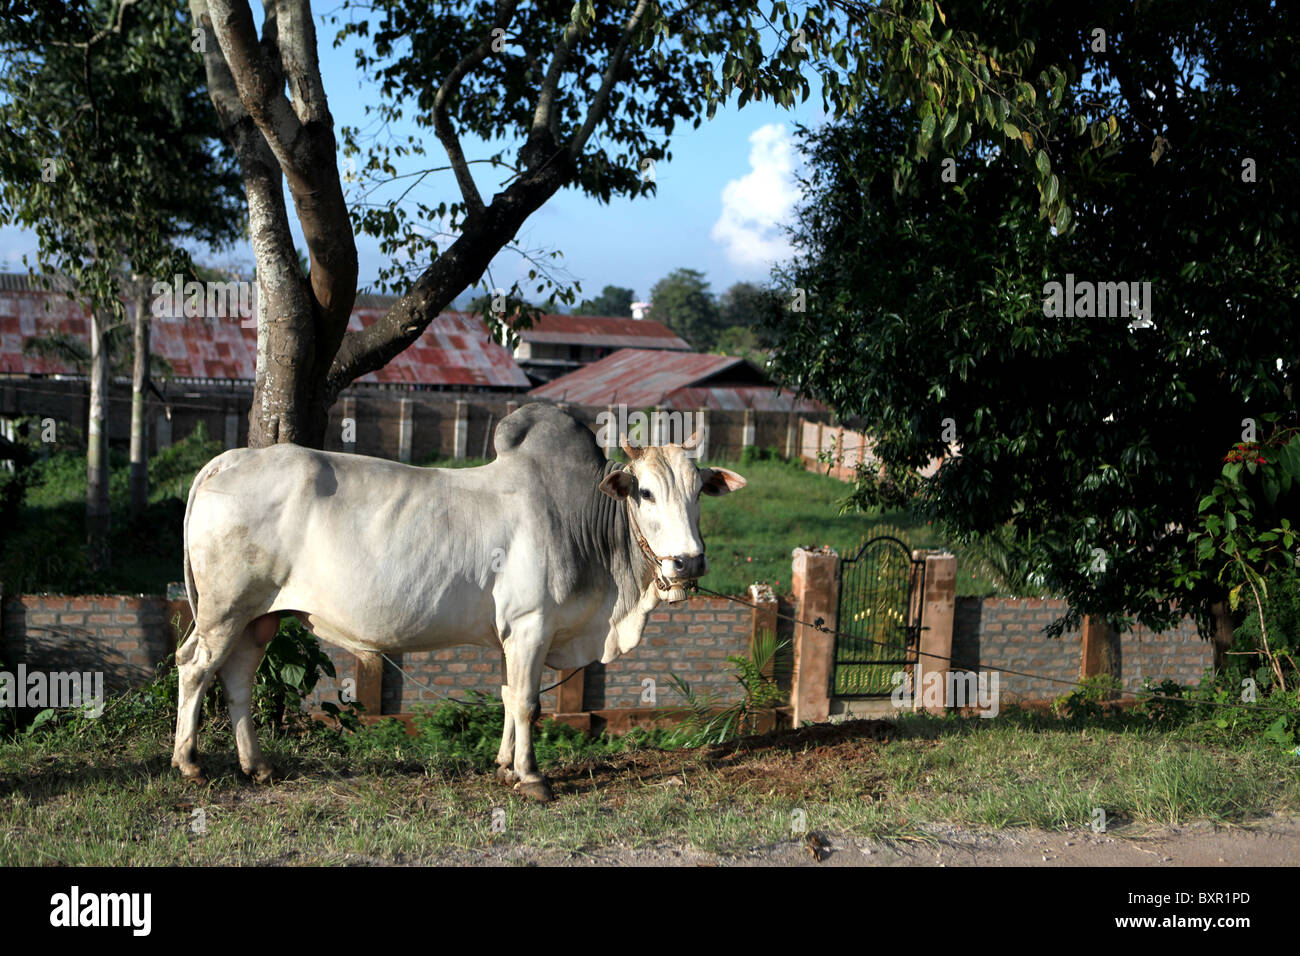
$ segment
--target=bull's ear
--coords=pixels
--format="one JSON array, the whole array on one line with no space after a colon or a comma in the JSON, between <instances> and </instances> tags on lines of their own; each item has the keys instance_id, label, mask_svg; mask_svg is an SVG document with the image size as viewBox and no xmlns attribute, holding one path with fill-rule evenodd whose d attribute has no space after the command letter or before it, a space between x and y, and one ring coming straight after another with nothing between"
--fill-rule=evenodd
<instances>
[{"instance_id":1,"label":"bull's ear","mask_svg":"<svg viewBox=\"0 0 1300 956\"><path fill-rule=\"evenodd\" d=\"M612 472L605 477L599 486L600 491L617 500L624 499L634 492L636 485L636 477L627 471L621 469Z\"/></svg>"},{"instance_id":2,"label":"bull's ear","mask_svg":"<svg viewBox=\"0 0 1300 956\"><path fill-rule=\"evenodd\" d=\"M702 468L700 471L703 484L702 489L703 493L714 496L724 495L742 488L746 486L747 482L741 475L724 468Z\"/></svg>"}]
</instances>

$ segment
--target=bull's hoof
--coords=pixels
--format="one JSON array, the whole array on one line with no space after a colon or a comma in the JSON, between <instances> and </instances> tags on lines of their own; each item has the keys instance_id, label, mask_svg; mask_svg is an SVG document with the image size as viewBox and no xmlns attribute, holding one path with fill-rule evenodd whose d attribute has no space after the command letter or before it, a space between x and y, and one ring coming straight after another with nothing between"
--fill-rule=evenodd
<instances>
[{"instance_id":1,"label":"bull's hoof","mask_svg":"<svg viewBox=\"0 0 1300 956\"><path fill-rule=\"evenodd\" d=\"M542 803L548 803L554 800L554 795L549 783L545 778L535 781L521 781L515 784L514 790L532 799Z\"/></svg>"},{"instance_id":2,"label":"bull's hoof","mask_svg":"<svg viewBox=\"0 0 1300 956\"><path fill-rule=\"evenodd\" d=\"M274 771L273 766L269 763L264 762L257 765L251 770L245 769L243 771L255 784L268 784L272 782Z\"/></svg>"},{"instance_id":3,"label":"bull's hoof","mask_svg":"<svg viewBox=\"0 0 1300 956\"><path fill-rule=\"evenodd\" d=\"M201 770L196 769L191 772L182 771L182 779L184 784L188 786L200 787L208 785L208 780Z\"/></svg>"},{"instance_id":4,"label":"bull's hoof","mask_svg":"<svg viewBox=\"0 0 1300 956\"><path fill-rule=\"evenodd\" d=\"M495 771L497 780L504 785L514 787L519 781L519 776L511 767L498 766Z\"/></svg>"}]
</instances>

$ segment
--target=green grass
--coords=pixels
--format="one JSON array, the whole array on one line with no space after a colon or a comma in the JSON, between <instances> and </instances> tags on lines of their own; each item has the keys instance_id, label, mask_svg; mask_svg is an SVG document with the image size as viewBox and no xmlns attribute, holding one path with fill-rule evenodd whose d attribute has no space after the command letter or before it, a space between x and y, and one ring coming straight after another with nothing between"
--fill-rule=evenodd
<instances>
[{"instance_id":1,"label":"green grass","mask_svg":"<svg viewBox=\"0 0 1300 956\"><path fill-rule=\"evenodd\" d=\"M807 471L797 464L768 459L743 462L710 462L740 472L749 482L742 490L723 497L701 499L701 531L708 550L710 571L700 584L726 594L744 594L751 583L762 582L772 585L779 594L790 592L791 552L795 546L832 546L843 556L852 556L863 542L878 533L901 534L911 548L938 548L946 546L937 530L905 511L839 514L852 486L836 479ZM957 592L961 594L998 593L995 583L972 575L958 560Z\"/></svg>"},{"instance_id":2,"label":"green grass","mask_svg":"<svg viewBox=\"0 0 1300 956\"><path fill-rule=\"evenodd\" d=\"M84 543L85 457L66 451L37 464L15 527L4 529L0 573L7 594L44 591L71 593L112 592L163 593L168 583L181 580L181 529L185 500L192 477L222 447L199 430L150 461L150 506L143 520L133 525L128 518L127 462L122 452L111 455L110 493L113 511L110 567L97 575L87 566ZM840 515L839 510L850 489L847 484L776 459L720 463L746 476L748 487L722 498L704 497L701 508L701 531L708 548L710 571L700 583L721 593L744 594L753 582L768 582L780 593L789 593L792 548L828 544L845 554L853 553L861 542L882 529L902 531L911 547L940 547L940 537L932 528L903 512ZM994 584L973 577L958 561L958 593L994 593ZM485 464L482 460L431 459L426 466L458 468Z\"/></svg>"},{"instance_id":3,"label":"green grass","mask_svg":"<svg viewBox=\"0 0 1300 956\"><path fill-rule=\"evenodd\" d=\"M209 439L201 422L195 431L149 461L150 491L147 510L137 522L129 519L129 465L126 453L115 449L110 454L110 501L111 505L110 566L96 573L88 565L85 540L86 457L73 451L61 451L31 465L32 481L27 489L14 526L0 529L0 578L7 594L46 591L68 593L122 592L127 593L162 593L169 582L181 580L182 526L186 496L194 476L205 463L222 450L221 443Z\"/></svg>"},{"instance_id":4,"label":"green grass","mask_svg":"<svg viewBox=\"0 0 1300 956\"><path fill-rule=\"evenodd\" d=\"M1204 819L1233 827L1300 810L1300 783L1292 756L1279 747L1239 740L1208 744L1196 722L1165 731L1131 715L1081 723L1009 710L996 720L903 716L892 739L845 741L789 751L757 739L728 757L708 749L668 752L633 741L574 754L553 747L539 761L557 782L559 801L543 808L500 788L477 760L446 752L436 733L412 737L385 724L348 737L320 727L305 736L263 737L263 746L285 776L270 787L253 786L237 775L228 725L210 720L200 741L211 784L187 786L169 766L169 713L71 723L0 744L0 866L47 864L82 865L426 863L470 859L498 850L593 857L612 849L670 845L742 857L750 848L793 841L792 818L801 809L809 829L871 841L933 841L936 826L952 825L973 830L1031 827L1055 831L1086 831L1098 806L1106 812L1109 833L1121 839ZM202 810L204 827L195 832L195 809ZM466 727L468 745L479 736Z\"/></svg>"}]
</instances>

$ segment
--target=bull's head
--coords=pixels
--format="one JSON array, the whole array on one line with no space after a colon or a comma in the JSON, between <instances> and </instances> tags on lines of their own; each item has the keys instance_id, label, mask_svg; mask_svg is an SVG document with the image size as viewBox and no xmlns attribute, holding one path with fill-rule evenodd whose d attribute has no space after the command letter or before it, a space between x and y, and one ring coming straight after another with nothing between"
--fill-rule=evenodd
<instances>
[{"instance_id":1,"label":"bull's head","mask_svg":"<svg viewBox=\"0 0 1300 956\"><path fill-rule=\"evenodd\" d=\"M699 499L702 494L723 495L746 486L746 479L725 468L698 468L687 453L695 448L699 436L693 435L684 444L641 448L621 442L630 462L624 469L610 473L600 484L601 491L627 505L631 534L641 537L637 543L657 567L656 584L661 600L676 601L685 598L685 589L707 571L707 561L699 527Z\"/></svg>"}]
</instances>

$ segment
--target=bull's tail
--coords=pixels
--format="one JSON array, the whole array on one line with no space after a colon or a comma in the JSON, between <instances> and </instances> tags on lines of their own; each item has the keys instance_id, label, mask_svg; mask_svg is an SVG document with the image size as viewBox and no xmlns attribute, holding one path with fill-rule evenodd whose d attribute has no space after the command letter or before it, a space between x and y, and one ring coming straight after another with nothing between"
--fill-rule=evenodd
<instances>
[{"instance_id":1,"label":"bull's tail","mask_svg":"<svg viewBox=\"0 0 1300 956\"><path fill-rule=\"evenodd\" d=\"M222 456L218 456L204 466L198 473L192 483L188 495L183 524L183 569L186 592L192 615L191 624L182 636L177 653L178 662L183 663L182 657L188 657L185 646L188 640L193 634L196 627L198 611L198 594L194 581L190 558L189 522L197 490L204 481L219 468L215 467Z\"/></svg>"}]
</instances>

